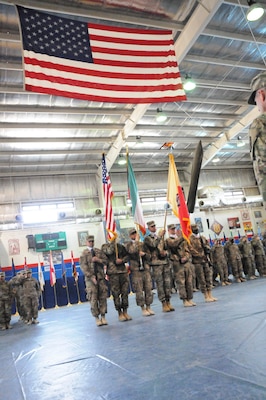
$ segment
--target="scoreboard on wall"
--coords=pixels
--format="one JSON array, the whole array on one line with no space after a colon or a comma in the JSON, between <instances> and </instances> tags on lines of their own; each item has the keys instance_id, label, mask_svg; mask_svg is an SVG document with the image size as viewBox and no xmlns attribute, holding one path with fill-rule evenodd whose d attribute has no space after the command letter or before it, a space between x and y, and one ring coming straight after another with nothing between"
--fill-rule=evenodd
<instances>
[{"instance_id":1,"label":"scoreboard on wall","mask_svg":"<svg viewBox=\"0 0 266 400\"><path fill-rule=\"evenodd\" d=\"M66 234L65 232L55 232L57 233L36 234L35 237L35 250L38 252L43 252L53 250L58 250L67 249Z\"/></svg>"}]
</instances>

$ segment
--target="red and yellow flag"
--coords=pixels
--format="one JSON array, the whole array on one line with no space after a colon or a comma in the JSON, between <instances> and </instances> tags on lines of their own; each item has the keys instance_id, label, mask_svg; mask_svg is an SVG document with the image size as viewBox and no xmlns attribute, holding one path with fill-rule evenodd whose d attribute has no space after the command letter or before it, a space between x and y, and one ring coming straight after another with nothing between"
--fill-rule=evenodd
<instances>
[{"instance_id":1,"label":"red and yellow flag","mask_svg":"<svg viewBox=\"0 0 266 400\"><path fill-rule=\"evenodd\" d=\"M181 228L183 236L189 243L191 232L192 234L189 214L186 202L184 196L183 190L180 184L179 177L177 172L173 154L171 152L169 155L169 166L168 179L167 196L167 200L171 207L173 212L180 221Z\"/></svg>"}]
</instances>

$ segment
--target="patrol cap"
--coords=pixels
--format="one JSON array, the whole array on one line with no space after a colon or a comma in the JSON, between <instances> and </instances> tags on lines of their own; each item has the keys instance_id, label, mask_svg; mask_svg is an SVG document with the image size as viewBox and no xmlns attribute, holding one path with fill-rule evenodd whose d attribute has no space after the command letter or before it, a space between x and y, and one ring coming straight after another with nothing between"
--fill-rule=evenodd
<instances>
[{"instance_id":1,"label":"patrol cap","mask_svg":"<svg viewBox=\"0 0 266 400\"><path fill-rule=\"evenodd\" d=\"M0 277L4 277L5 279L5 272L0 272Z\"/></svg>"},{"instance_id":2,"label":"patrol cap","mask_svg":"<svg viewBox=\"0 0 266 400\"><path fill-rule=\"evenodd\" d=\"M266 88L266 71L264 71L262 72L256 76L255 76L251 82L251 87L252 93L249 98L248 100L248 104L256 105L255 99L256 91L263 88Z\"/></svg>"},{"instance_id":3,"label":"patrol cap","mask_svg":"<svg viewBox=\"0 0 266 400\"><path fill-rule=\"evenodd\" d=\"M88 241L94 241L94 236L92 235L88 235L86 239Z\"/></svg>"},{"instance_id":4,"label":"patrol cap","mask_svg":"<svg viewBox=\"0 0 266 400\"><path fill-rule=\"evenodd\" d=\"M137 233L136 229L135 228L131 228L130 230L129 228L129 235L136 233Z\"/></svg>"},{"instance_id":5,"label":"patrol cap","mask_svg":"<svg viewBox=\"0 0 266 400\"><path fill-rule=\"evenodd\" d=\"M196 224L191 224L191 229L197 229L198 227L198 225Z\"/></svg>"},{"instance_id":6,"label":"patrol cap","mask_svg":"<svg viewBox=\"0 0 266 400\"><path fill-rule=\"evenodd\" d=\"M32 273L32 269L28 269L24 271L28 274L31 273Z\"/></svg>"},{"instance_id":7,"label":"patrol cap","mask_svg":"<svg viewBox=\"0 0 266 400\"><path fill-rule=\"evenodd\" d=\"M175 229L176 228L175 224L170 224L167 226L168 230Z\"/></svg>"},{"instance_id":8,"label":"patrol cap","mask_svg":"<svg viewBox=\"0 0 266 400\"><path fill-rule=\"evenodd\" d=\"M152 227L156 225L155 221L152 220L152 221L147 222L147 226L150 227Z\"/></svg>"}]
</instances>

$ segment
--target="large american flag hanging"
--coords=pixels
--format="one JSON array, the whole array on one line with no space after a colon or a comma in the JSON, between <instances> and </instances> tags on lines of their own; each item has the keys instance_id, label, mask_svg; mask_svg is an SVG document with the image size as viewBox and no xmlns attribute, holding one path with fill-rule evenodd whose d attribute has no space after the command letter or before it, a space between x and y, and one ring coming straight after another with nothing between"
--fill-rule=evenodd
<instances>
[{"instance_id":1,"label":"large american flag hanging","mask_svg":"<svg viewBox=\"0 0 266 400\"><path fill-rule=\"evenodd\" d=\"M113 194L111 182L109 174L107 170L105 158L105 156L103 153L102 158L102 177L103 189L105 205L105 217L106 225L107 237L109 240L113 240L117 237L116 228L116 224L114 218L112 206L112 202Z\"/></svg>"},{"instance_id":2,"label":"large american flag hanging","mask_svg":"<svg viewBox=\"0 0 266 400\"><path fill-rule=\"evenodd\" d=\"M177 63L171 30L152 30L117 27L84 22L61 17L18 6L24 54L24 68L25 90L92 101L124 103L146 103L169 102L186 100Z\"/></svg>"}]
</instances>

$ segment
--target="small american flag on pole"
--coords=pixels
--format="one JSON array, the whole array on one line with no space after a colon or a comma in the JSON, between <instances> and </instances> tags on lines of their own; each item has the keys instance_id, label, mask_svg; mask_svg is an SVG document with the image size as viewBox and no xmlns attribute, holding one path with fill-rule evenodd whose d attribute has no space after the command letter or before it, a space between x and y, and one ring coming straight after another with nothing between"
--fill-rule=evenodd
<instances>
[{"instance_id":1,"label":"small american flag on pole","mask_svg":"<svg viewBox=\"0 0 266 400\"><path fill-rule=\"evenodd\" d=\"M116 224L114 218L112 206L112 199L114 194L113 194L111 182L109 174L107 170L105 158L105 156L103 153L102 158L102 177L103 189L105 205L105 215L106 225L107 237L109 240L113 240L117 237L116 230Z\"/></svg>"},{"instance_id":2,"label":"small american flag on pole","mask_svg":"<svg viewBox=\"0 0 266 400\"><path fill-rule=\"evenodd\" d=\"M143 29L102 25L70 19L18 6L23 46L25 90L29 91L99 102L130 103L156 103L182 101L186 99L181 80L175 52L172 31L168 30Z\"/></svg>"}]
</instances>

